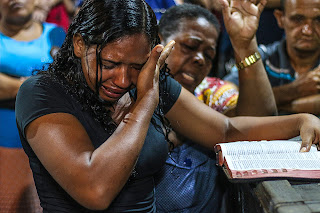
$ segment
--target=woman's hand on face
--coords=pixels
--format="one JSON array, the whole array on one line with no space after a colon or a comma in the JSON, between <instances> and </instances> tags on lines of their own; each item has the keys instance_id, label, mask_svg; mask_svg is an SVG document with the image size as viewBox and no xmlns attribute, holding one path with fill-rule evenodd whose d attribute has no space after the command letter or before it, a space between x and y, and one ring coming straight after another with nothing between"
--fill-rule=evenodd
<instances>
[{"instance_id":1,"label":"woman's hand on face","mask_svg":"<svg viewBox=\"0 0 320 213\"><path fill-rule=\"evenodd\" d=\"M169 55L175 42L171 40L164 48L163 45L159 45L155 46L151 52L151 54L147 62L142 69L139 75L137 83L137 88L138 100L145 96L145 95L149 94L153 97L155 101L158 105L159 97L159 77L160 69L164 64L166 59Z\"/></svg>"},{"instance_id":2,"label":"woman's hand on face","mask_svg":"<svg viewBox=\"0 0 320 213\"><path fill-rule=\"evenodd\" d=\"M222 6L222 10L225 26L230 38L236 40L240 43L249 42L253 39L256 33L259 23L260 16L268 0L230 0L230 5L228 0L219 0Z\"/></svg>"},{"instance_id":3,"label":"woman's hand on face","mask_svg":"<svg viewBox=\"0 0 320 213\"><path fill-rule=\"evenodd\" d=\"M316 144L317 145L319 151L320 135L320 119L315 116L308 114L307 113L303 120L302 118L302 123L300 127L300 134L302 141L301 149L300 150L301 152L305 152L310 150L312 144Z\"/></svg>"}]
</instances>

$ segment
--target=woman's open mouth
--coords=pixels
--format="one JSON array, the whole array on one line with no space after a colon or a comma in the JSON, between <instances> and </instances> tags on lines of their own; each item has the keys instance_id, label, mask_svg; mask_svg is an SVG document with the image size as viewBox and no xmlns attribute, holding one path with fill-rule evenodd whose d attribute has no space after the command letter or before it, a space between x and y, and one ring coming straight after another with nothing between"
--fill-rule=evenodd
<instances>
[{"instance_id":1,"label":"woman's open mouth","mask_svg":"<svg viewBox=\"0 0 320 213\"><path fill-rule=\"evenodd\" d=\"M123 94L127 91L117 89L113 89L102 86L101 87L102 91L104 95L110 98L114 99L118 99L123 96Z\"/></svg>"}]
</instances>

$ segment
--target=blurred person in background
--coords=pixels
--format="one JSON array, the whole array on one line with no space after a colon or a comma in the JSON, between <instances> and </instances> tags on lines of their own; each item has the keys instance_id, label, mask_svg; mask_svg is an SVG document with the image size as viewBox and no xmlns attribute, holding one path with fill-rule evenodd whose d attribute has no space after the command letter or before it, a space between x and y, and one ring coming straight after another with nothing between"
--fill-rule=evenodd
<instances>
[{"instance_id":1,"label":"blurred person in background","mask_svg":"<svg viewBox=\"0 0 320 213\"><path fill-rule=\"evenodd\" d=\"M15 120L15 98L19 88L25 79L31 75L34 69L40 69L44 64L53 62L53 56L62 43L65 37L63 29L51 24L38 22L32 18L35 7L35 0L0 0L0 12L1 16L0 23L0 154L1 158L0 171L0 212L14 212L11 208L19 202L22 209L25 205L24 212L28 212L27 207L27 201L13 199L17 197L21 197L32 185L33 181L27 158L22 148Z\"/></svg>"},{"instance_id":2,"label":"blurred person in background","mask_svg":"<svg viewBox=\"0 0 320 213\"><path fill-rule=\"evenodd\" d=\"M157 20L161 20L160 19L163 13L169 8L175 5L183 3L183 0L145 0L146 3L150 5L150 6L153 10L156 16Z\"/></svg>"},{"instance_id":3,"label":"blurred person in background","mask_svg":"<svg viewBox=\"0 0 320 213\"><path fill-rule=\"evenodd\" d=\"M84 0L75 0L75 14L73 15L76 15L80 9L81 5L82 6L84 2Z\"/></svg>"},{"instance_id":4,"label":"blurred person in background","mask_svg":"<svg viewBox=\"0 0 320 213\"><path fill-rule=\"evenodd\" d=\"M34 15L34 18L39 21L45 21L49 23L54 23L61 27L67 32L70 22L74 15L76 11L75 3L74 0L36 0L38 1Z\"/></svg>"}]
</instances>

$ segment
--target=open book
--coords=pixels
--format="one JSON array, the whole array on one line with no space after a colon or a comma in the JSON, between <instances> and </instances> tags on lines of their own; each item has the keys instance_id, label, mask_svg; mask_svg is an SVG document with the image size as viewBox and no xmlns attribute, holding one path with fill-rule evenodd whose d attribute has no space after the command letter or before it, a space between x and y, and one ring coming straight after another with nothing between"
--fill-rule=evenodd
<instances>
[{"instance_id":1,"label":"open book","mask_svg":"<svg viewBox=\"0 0 320 213\"><path fill-rule=\"evenodd\" d=\"M281 140L276 140L272 141L242 141L227 143L220 143L215 146L215 150L217 154L217 164L222 167L228 178L232 181L276 178L299 179L320 179L320 152L318 152L316 146L312 146L310 152L300 153L301 141Z\"/></svg>"}]
</instances>

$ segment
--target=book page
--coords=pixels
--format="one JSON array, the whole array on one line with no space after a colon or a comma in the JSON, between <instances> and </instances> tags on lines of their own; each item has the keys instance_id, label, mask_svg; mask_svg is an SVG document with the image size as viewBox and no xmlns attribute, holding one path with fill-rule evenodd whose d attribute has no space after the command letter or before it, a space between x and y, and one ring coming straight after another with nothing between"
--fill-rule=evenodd
<instances>
[{"instance_id":1,"label":"book page","mask_svg":"<svg viewBox=\"0 0 320 213\"><path fill-rule=\"evenodd\" d=\"M272 141L241 141L228 143L224 143L220 144L223 156L230 155L239 155L260 154L281 153L299 153L299 152L301 145L301 141L281 140L274 140ZM316 152L317 150L315 146L312 146L311 150L309 151L313 152Z\"/></svg>"},{"instance_id":2,"label":"book page","mask_svg":"<svg viewBox=\"0 0 320 213\"><path fill-rule=\"evenodd\" d=\"M228 168L231 170L252 170L275 169L290 169L313 170L320 170L320 152L309 152L301 153L298 152L294 153L281 153L265 154L243 155L233 155L225 156Z\"/></svg>"}]
</instances>

